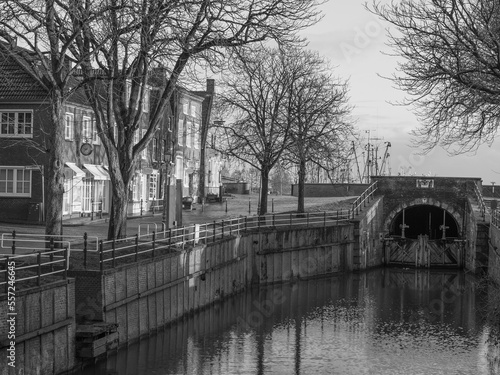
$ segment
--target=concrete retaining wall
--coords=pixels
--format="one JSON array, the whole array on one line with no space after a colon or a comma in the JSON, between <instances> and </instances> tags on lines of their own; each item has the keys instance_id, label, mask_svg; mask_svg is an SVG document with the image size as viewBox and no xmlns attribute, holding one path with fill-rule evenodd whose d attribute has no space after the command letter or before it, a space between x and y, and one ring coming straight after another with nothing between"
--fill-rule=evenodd
<instances>
[{"instance_id":1,"label":"concrete retaining wall","mask_svg":"<svg viewBox=\"0 0 500 375\"><path fill-rule=\"evenodd\" d=\"M0 375L22 374L31 375L59 374L73 368L75 364L75 317L74 280L66 280L53 283L21 291L17 291L15 297L15 310L18 315L8 315L7 294L0 296L0 352ZM15 367L9 366L8 350L10 350L10 341L7 334L12 331L7 320L15 316Z\"/></svg>"},{"instance_id":2,"label":"concrete retaining wall","mask_svg":"<svg viewBox=\"0 0 500 375\"><path fill-rule=\"evenodd\" d=\"M77 280L77 321L99 320L118 324L120 345L133 341L207 305L239 292L252 284L265 284L326 275L353 269L352 257L354 236L353 225L344 225L326 227L249 232L239 236L231 236L210 244L197 246L157 258L106 270L102 273L94 271L80 271L71 273Z\"/></svg>"}]
</instances>

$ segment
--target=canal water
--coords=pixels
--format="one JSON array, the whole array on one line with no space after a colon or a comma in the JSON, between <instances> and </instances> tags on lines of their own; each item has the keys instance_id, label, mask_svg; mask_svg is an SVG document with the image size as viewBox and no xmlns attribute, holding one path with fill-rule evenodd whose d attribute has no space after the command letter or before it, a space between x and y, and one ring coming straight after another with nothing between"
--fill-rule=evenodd
<instances>
[{"instance_id":1,"label":"canal water","mask_svg":"<svg viewBox=\"0 0 500 375\"><path fill-rule=\"evenodd\" d=\"M500 374L498 336L486 316L493 295L471 275L452 270L422 270L389 268L372 270L366 273L344 275L271 286L248 291L209 308L128 347L84 370L78 374L107 375L230 374L343 374L426 374Z\"/></svg>"}]
</instances>

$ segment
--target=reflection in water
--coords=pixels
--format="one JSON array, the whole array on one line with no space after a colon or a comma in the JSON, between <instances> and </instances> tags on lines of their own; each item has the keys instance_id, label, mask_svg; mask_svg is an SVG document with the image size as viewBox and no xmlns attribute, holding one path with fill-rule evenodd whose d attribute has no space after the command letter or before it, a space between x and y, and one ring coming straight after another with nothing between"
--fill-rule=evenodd
<instances>
[{"instance_id":1,"label":"reflection in water","mask_svg":"<svg viewBox=\"0 0 500 375\"><path fill-rule=\"evenodd\" d=\"M457 271L378 269L367 273L304 281L252 290L212 307L131 346L92 367L87 368L80 374L114 374L118 375L167 374L424 374L499 374L498 346L490 341L490 330L482 316L485 309L473 278Z\"/></svg>"}]
</instances>

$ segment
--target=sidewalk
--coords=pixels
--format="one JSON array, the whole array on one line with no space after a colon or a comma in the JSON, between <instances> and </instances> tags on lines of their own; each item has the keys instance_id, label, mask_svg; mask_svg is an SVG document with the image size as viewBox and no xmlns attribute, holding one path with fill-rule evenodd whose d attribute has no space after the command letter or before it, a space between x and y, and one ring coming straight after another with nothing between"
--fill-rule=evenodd
<instances>
[{"instance_id":1,"label":"sidewalk","mask_svg":"<svg viewBox=\"0 0 500 375\"><path fill-rule=\"evenodd\" d=\"M192 210L183 210L183 225L201 224L234 217L253 216L257 214L258 195L233 195L227 197L226 202L205 204L194 204ZM90 237L98 237L99 240L107 238L108 224L108 218L90 220L90 218L78 218L63 220L63 235L82 238L85 232ZM321 198L306 198L305 203L306 211L332 211L349 208L355 197L323 197ZM149 231L156 230L161 230L162 220L162 214L148 212L141 216L129 217L127 221L127 237L147 230L149 225ZM270 196L268 204L268 213L288 212L297 210L297 198L289 196ZM17 233L44 234L44 226L0 223L0 233L7 233L11 234L14 229Z\"/></svg>"}]
</instances>

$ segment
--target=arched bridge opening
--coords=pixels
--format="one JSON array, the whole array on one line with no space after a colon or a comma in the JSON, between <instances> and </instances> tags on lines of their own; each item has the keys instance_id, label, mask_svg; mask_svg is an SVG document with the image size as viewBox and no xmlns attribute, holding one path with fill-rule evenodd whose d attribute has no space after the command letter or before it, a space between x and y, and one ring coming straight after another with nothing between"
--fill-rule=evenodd
<instances>
[{"instance_id":1,"label":"arched bridge opening","mask_svg":"<svg viewBox=\"0 0 500 375\"><path fill-rule=\"evenodd\" d=\"M394 216L389 226L389 235L385 239L384 244L385 262L389 265L402 265L420 267L452 267L461 268L464 263L464 243L460 237L460 227L452 214L441 207L425 204L421 204L404 208Z\"/></svg>"},{"instance_id":2,"label":"arched bridge opening","mask_svg":"<svg viewBox=\"0 0 500 375\"><path fill-rule=\"evenodd\" d=\"M431 205L427 205L421 204L404 209L397 214L390 225L390 235L405 237L409 239L416 239L421 235L427 235L429 240L433 240L447 238L459 238L459 227L454 217L448 212L442 208Z\"/></svg>"}]
</instances>

